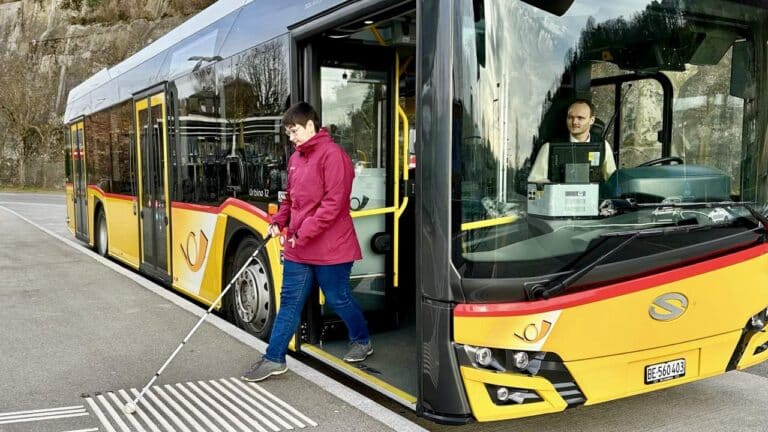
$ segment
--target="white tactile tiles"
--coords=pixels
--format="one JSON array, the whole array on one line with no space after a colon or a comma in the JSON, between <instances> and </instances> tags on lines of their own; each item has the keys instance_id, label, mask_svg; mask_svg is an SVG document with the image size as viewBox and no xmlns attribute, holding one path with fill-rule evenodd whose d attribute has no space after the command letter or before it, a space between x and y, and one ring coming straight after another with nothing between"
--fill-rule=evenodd
<instances>
[{"instance_id":1,"label":"white tactile tiles","mask_svg":"<svg viewBox=\"0 0 768 432\"><path fill-rule=\"evenodd\" d=\"M140 393L135 389L94 394L85 397L88 407L101 424L102 431L110 432L276 432L317 426L317 423L290 405L254 383L246 383L236 378L181 383L150 387L138 405L134 414L125 414L122 407Z\"/></svg>"}]
</instances>

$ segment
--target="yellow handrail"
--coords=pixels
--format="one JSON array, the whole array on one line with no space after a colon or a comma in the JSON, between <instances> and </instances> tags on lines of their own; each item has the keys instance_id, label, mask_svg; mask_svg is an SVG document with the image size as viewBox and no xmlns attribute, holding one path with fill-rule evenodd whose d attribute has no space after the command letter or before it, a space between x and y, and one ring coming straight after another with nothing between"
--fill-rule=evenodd
<instances>
[{"instance_id":1,"label":"yellow handrail","mask_svg":"<svg viewBox=\"0 0 768 432\"><path fill-rule=\"evenodd\" d=\"M513 223L519 220L519 216L508 216L504 217L472 222L465 223L461 224L461 231L468 231L481 228L485 228L500 225L506 224Z\"/></svg>"},{"instance_id":2,"label":"yellow handrail","mask_svg":"<svg viewBox=\"0 0 768 432\"><path fill-rule=\"evenodd\" d=\"M408 167L409 169L409 122L407 116L405 112L398 102L397 109L398 115L402 121L403 125L403 145L402 149L403 161L403 174L402 178L407 181L409 178Z\"/></svg>"},{"instance_id":3,"label":"yellow handrail","mask_svg":"<svg viewBox=\"0 0 768 432\"><path fill-rule=\"evenodd\" d=\"M385 214L389 213L393 213L398 209L395 207L387 207L383 208L378 208L369 210L351 211L350 213L352 218L371 216Z\"/></svg>"}]
</instances>

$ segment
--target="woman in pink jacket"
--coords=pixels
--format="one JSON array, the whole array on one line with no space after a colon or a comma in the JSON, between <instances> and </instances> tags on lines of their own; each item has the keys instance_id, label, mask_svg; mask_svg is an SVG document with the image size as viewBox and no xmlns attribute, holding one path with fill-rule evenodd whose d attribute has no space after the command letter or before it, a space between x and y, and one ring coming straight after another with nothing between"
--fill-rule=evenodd
<instances>
[{"instance_id":1,"label":"woman in pink jacket","mask_svg":"<svg viewBox=\"0 0 768 432\"><path fill-rule=\"evenodd\" d=\"M352 162L343 149L334 142L325 128L321 128L319 116L312 106L304 101L291 107L283 116L283 124L290 139L297 148L288 161L288 179L286 196L268 228L271 235L276 236L285 231L281 239L284 249L283 282L280 307L274 323L267 351L241 378L247 381L260 381L287 371L285 358L289 342L298 327L301 311L315 283L319 284L328 303L343 320L349 330L350 349L343 359L349 362L361 362L373 353L367 326L361 310L350 294L349 278L353 262L363 258L349 210L350 197L354 173Z\"/></svg>"}]
</instances>

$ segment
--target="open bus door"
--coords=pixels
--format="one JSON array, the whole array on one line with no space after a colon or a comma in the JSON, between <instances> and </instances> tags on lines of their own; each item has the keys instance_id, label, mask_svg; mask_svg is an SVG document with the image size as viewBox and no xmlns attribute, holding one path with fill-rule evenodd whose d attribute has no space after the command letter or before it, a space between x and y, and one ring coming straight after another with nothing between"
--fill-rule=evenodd
<instances>
[{"instance_id":1,"label":"open bus door","mask_svg":"<svg viewBox=\"0 0 768 432\"><path fill-rule=\"evenodd\" d=\"M348 349L346 326L323 303L322 293L310 298L300 334L299 349L410 407L415 409L418 392L417 341L414 302L415 296L412 265L403 255L414 249L413 236L402 236L403 231L413 231L413 216L408 212L407 182L409 165L408 117L400 106L400 65L407 64L398 57L403 48L387 42L375 28L367 25L360 29L346 29L353 37L343 40L321 36L302 41L298 65L303 75L302 88L296 101L307 100L319 111L322 125L347 153L356 169L350 200L350 210L364 258L354 263L350 282L353 296L365 313L376 354L355 366L341 360ZM406 20L396 16L387 26L402 28ZM379 38L379 42L372 44L368 38ZM404 50L412 52L412 46Z\"/></svg>"},{"instance_id":2,"label":"open bus door","mask_svg":"<svg viewBox=\"0 0 768 432\"><path fill-rule=\"evenodd\" d=\"M89 237L88 226L88 212L85 156L84 129L84 123L82 120L75 123L70 126L70 137L72 156L74 218L76 237L84 241L88 241Z\"/></svg>"},{"instance_id":3,"label":"open bus door","mask_svg":"<svg viewBox=\"0 0 768 432\"><path fill-rule=\"evenodd\" d=\"M134 98L134 111L137 128L137 140L136 144L139 171L138 175L139 183L139 220L141 244L140 251L140 269L150 275L167 282L170 282L169 211L168 175L167 162L167 133L165 92L147 92Z\"/></svg>"}]
</instances>

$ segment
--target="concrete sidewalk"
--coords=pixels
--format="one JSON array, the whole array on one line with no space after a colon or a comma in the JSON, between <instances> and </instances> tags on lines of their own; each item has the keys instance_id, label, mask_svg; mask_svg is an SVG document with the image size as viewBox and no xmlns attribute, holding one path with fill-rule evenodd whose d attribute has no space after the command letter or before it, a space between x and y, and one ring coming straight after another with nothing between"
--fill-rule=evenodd
<instances>
[{"instance_id":1,"label":"concrete sidewalk","mask_svg":"<svg viewBox=\"0 0 768 432\"><path fill-rule=\"evenodd\" d=\"M0 385L0 431L152 430L138 415L130 419L119 411L122 402L144 386L206 310L114 263L96 255L77 242L36 224L21 214L0 205L0 302L0 363L4 375ZM164 422L179 430L279 430L304 427L320 431L343 431L424 430L407 420L299 362L289 359L289 372L256 385L242 386L236 379L265 348L265 344L214 315L210 316L157 381L158 389L147 399L155 410L145 409L146 418L162 429Z\"/></svg>"}]
</instances>

